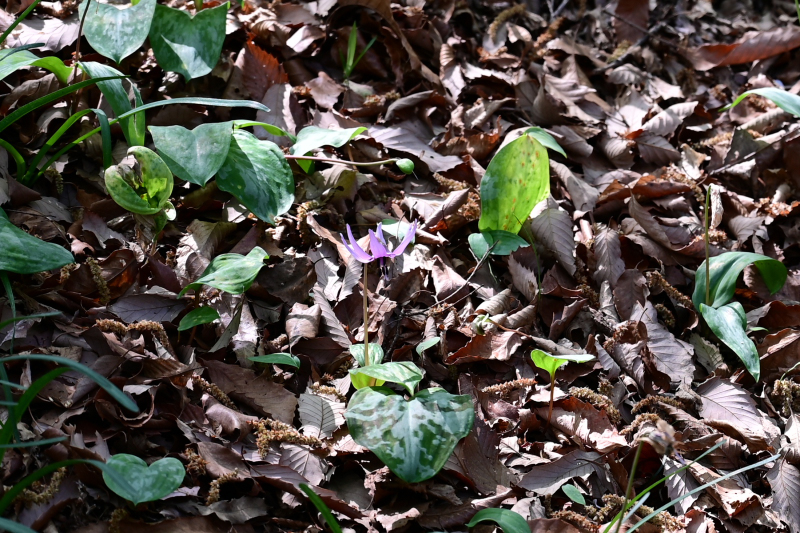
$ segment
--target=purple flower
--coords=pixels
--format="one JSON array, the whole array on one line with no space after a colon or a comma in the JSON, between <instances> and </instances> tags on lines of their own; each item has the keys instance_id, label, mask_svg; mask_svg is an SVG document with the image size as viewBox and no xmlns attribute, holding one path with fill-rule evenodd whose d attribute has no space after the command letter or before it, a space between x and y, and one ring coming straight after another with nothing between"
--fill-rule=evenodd
<instances>
[{"instance_id":1,"label":"purple flower","mask_svg":"<svg viewBox=\"0 0 800 533\"><path fill-rule=\"evenodd\" d=\"M363 263L369 263L378 258L382 267L386 258L394 258L402 254L414 237L417 229L417 222L414 221L400 244L390 251L382 231L382 225L380 222L375 231L369 230L370 254L360 247L352 232L351 227L347 224L347 232L350 240L349 245L347 240L340 233L340 236L346 249L352 254L354 258Z\"/></svg>"}]
</instances>

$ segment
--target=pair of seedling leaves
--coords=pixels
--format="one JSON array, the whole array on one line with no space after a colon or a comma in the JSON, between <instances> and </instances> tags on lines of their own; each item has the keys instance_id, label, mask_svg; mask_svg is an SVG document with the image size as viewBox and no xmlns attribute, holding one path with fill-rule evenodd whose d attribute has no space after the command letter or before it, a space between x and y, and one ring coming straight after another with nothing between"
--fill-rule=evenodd
<instances>
[{"instance_id":1,"label":"pair of seedling leaves","mask_svg":"<svg viewBox=\"0 0 800 533\"><path fill-rule=\"evenodd\" d=\"M194 17L185 11L157 4L157 0L138 0L128 7L123 8L93 0L83 0L79 15L85 16L83 31L88 41L98 53L119 63L140 48L148 37L158 63L164 70L181 73L187 81L210 73L218 61L226 34L226 21L229 1L216 7L200 10Z\"/></svg>"},{"instance_id":2,"label":"pair of seedling leaves","mask_svg":"<svg viewBox=\"0 0 800 533\"><path fill-rule=\"evenodd\" d=\"M530 216L535 206L549 197L550 191L550 169L547 147L567 156L552 136L541 128L535 127L524 130L517 139L510 135L492 159L480 184L481 212L479 223L480 233L470 235L468 241L473 252L479 259L488 255L508 255L519 248L530 245L518 235L523 224Z\"/></svg>"},{"instance_id":3,"label":"pair of seedling leaves","mask_svg":"<svg viewBox=\"0 0 800 533\"><path fill-rule=\"evenodd\" d=\"M371 450L399 477L409 483L421 482L434 476L442 468L460 440L470 432L474 421L474 411L471 399L468 395L453 395L440 388L431 388L415 392L424 372L411 361L383 362L384 352L379 344L369 344L369 359L367 361L364 344L350 346L350 351L360 366L350 371L351 380L357 391L350 399L345 416L350 433L355 442ZM408 392L409 400L383 385L387 382L399 384ZM417 347L418 354L439 342L438 337L424 342Z\"/></svg>"}]
</instances>

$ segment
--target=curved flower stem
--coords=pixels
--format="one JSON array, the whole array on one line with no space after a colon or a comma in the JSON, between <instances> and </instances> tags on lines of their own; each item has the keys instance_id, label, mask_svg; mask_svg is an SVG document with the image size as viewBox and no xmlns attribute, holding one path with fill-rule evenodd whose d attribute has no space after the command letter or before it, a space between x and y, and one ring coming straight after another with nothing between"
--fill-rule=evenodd
<instances>
[{"instance_id":1,"label":"curved flower stem","mask_svg":"<svg viewBox=\"0 0 800 533\"><path fill-rule=\"evenodd\" d=\"M706 276L705 299L705 305L709 306L711 305L710 296L710 287L711 283L710 276L710 266L709 262L710 258L709 229L709 213L710 207L711 185L709 185L706 192L704 216L705 228L704 236L705 246L705 270Z\"/></svg>"},{"instance_id":2,"label":"curved flower stem","mask_svg":"<svg viewBox=\"0 0 800 533\"><path fill-rule=\"evenodd\" d=\"M364 272L363 281L363 303L364 325L364 346L365 366L370 366L369 349L368 329L369 327L368 302L368 265L366 262L363 267Z\"/></svg>"},{"instance_id":3,"label":"curved flower stem","mask_svg":"<svg viewBox=\"0 0 800 533\"><path fill-rule=\"evenodd\" d=\"M554 401L555 379L555 375L551 373L551 379L550 388L551 388L548 414L547 423L547 427L549 427L551 423L551 419L553 411Z\"/></svg>"},{"instance_id":4,"label":"curved flower stem","mask_svg":"<svg viewBox=\"0 0 800 533\"><path fill-rule=\"evenodd\" d=\"M285 158L289 160L303 160L325 162L357 166L372 166L395 163L399 159L390 159L372 162L358 162L331 158L307 156L293 155L285 155Z\"/></svg>"}]
</instances>

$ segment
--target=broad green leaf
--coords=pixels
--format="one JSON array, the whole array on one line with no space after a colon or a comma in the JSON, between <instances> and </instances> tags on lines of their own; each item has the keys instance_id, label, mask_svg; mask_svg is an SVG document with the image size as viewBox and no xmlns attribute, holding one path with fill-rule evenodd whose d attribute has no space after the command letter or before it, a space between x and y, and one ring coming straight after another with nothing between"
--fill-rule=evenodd
<instances>
[{"instance_id":1,"label":"broad green leaf","mask_svg":"<svg viewBox=\"0 0 800 533\"><path fill-rule=\"evenodd\" d=\"M248 359L258 363L273 364L279 364L292 366L299 369L301 365L299 358L294 355L287 353L276 353L250 357Z\"/></svg>"},{"instance_id":2,"label":"broad green leaf","mask_svg":"<svg viewBox=\"0 0 800 533\"><path fill-rule=\"evenodd\" d=\"M11 272L19 274L31 274L55 269L74 262L74 258L70 252L58 245L45 242L28 234L11 223L4 211L0 208L0 246L2 250L0 257L0 271Z\"/></svg>"},{"instance_id":3,"label":"broad green leaf","mask_svg":"<svg viewBox=\"0 0 800 533\"><path fill-rule=\"evenodd\" d=\"M572 484L566 484L561 487L566 496L575 502L581 505L586 505L586 502L584 496L576 486Z\"/></svg>"},{"instance_id":4,"label":"broad green leaf","mask_svg":"<svg viewBox=\"0 0 800 533\"><path fill-rule=\"evenodd\" d=\"M212 307L206 306L194 309L185 315L181 320L178 327L178 331L183 331L194 328L196 326L210 323L220 318L218 311Z\"/></svg>"},{"instance_id":5,"label":"broad green leaf","mask_svg":"<svg viewBox=\"0 0 800 533\"><path fill-rule=\"evenodd\" d=\"M117 204L132 212L143 215L153 215L168 207L170 196L172 192L174 179L171 172L166 164L156 153L149 149L141 146L130 147L127 153L134 156L138 163L138 172L125 165L117 165L109 167L105 173L105 183L109 193Z\"/></svg>"},{"instance_id":6,"label":"broad green leaf","mask_svg":"<svg viewBox=\"0 0 800 533\"><path fill-rule=\"evenodd\" d=\"M371 365L381 364L384 357L384 352L380 344L374 343L369 343L369 363L366 362L364 344L353 344L349 346L349 350L358 363L360 367Z\"/></svg>"},{"instance_id":7,"label":"broad green leaf","mask_svg":"<svg viewBox=\"0 0 800 533\"><path fill-rule=\"evenodd\" d=\"M502 256L508 255L520 248L529 246L529 243L516 234L501 230L489 230L478 233L469 234L468 240L470 247L477 258L481 259L488 254Z\"/></svg>"},{"instance_id":8,"label":"broad green leaf","mask_svg":"<svg viewBox=\"0 0 800 533\"><path fill-rule=\"evenodd\" d=\"M478 511L466 525L471 528L482 522L494 522L506 533L532 533L527 521L522 516L515 512L510 510L501 508L495 509L488 508Z\"/></svg>"},{"instance_id":9,"label":"broad green leaf","mask_svg":"<svg viewBox=\"0 0 800 533\"><path fill-rule=\"evenodd\" d=\"M213 177L224 163L231 145L231 139L234 125L230 122L204 124L190 130L180 126L157 127L152 125L149 129L158 152L174 174L184 180L198 185L203 186Z\"/></svg>"},{"instance_id":10,"label":"broad green leaf","mask_svg":"<svg viewBox=\"0 0 800 533\"><path fill-rule=\"evenodd\" d=\"M466 395L457 396L440 389L425 389L408 401L384 387L369 387L358 390L351 398L345 415L350 432L355 442L370 449L399 477L409 483L421 482L434 476L444 465L458 442L468 434L474 422L474 412L471 397Z\"/></svg>"},{"instance_id":11,"label":"broad green leaf","mask_svg":"<svg viewBox=\"0 0 800 533\"><path fill-rule=\"evenodd\" d=\"M294 155L307 155L314 150L326 146L341 147L353 138L366 130L368 128L361 127L339 130L332 130L313 126L309 126L302 129L297 135L297 142L290 148L290 153ZM297 164L306 172L310 170L313 162L306 160L297 160Z\"/></svg>"},{"instance_id":12,"label":"broad green leaf","mask_svg":"<svg viewBox=\"0 0 800 533\"><path fill-rule=\"evenodd\" d=\"M193 16L182 10L161 5L157 5L149 34L150 43L159 65L165 70L180 73L187 80L208 74L218 62L226 34L226 17L230 4L227 2L218 6L201 10Z\"/></svg>"},{"instance_id":13,"label":"broad green leaf","mask_svg":"<svg viewBox=\"0 0 800 533\"><path fill-rule=\"evenodd\" d=\"M234 253L223 254L215 257L200 277L194 282L188 285L179 293L179 297L183 296L188 290L198 289L204 285L208 285L231 294L242 294L247 291L264 265L264 260L270 256L260 247L254 247L247 256Z\"/></svg>"},{"instance_id":14,"label":"broad green leaf","mask_svg":"<svg viewBox=\"0 0 800 533\"><path fill-rule=\"evenodd\" d=\"M441 337L435 337L426 340L422 342L416 347L416 351L419 356L426 350L436 345L441 341Z\"/></svg>"},{"instance_id":15,"label":"broad green leaf","mask_svg":"<svg viewBox=\"0 0 800 533\"><path fill-rule=\"evenodd\" d=\"M220 189L235 196L255 215L266 222L273 223L275 217L286 213L293 203L295 187L292 171L280 148L272 142L260 140L245 130L236 130L232 136L229 150L226 159L218 171L217 184Z\"/></svg>"},{"instance_id":16,"label":"broad green leaf","mask_svg":"<svg viewBox=\"0 0 800 533\"><path fill-rule=\"evenodd\" d=\"M122 79L112 79L105 81L101 81L96 84L109 103L116 116L120 116L134 109L129 98L128 92L123 85ZM144 123L145 119L144 112L140 112L120 120L119 122L129 146L143 146L145 141ZM104 78L114 76L124 76L121 72L109 66L93 62L85 62L80 65L91 78ZM132 84L134 95L138 106L141 102L141 97L137 87Z\"/></svg>"},{"instance_id":17,"label":"broad green leaf","mask_svg":"<svg viewBox=\"0 0 800 533\"><path fill-rule=\"evenodd\" d=\"M66 84L70 75L72 70L64 64L62 60L54 56L50 56L43 58L39 57L27 50L21 50L14 53L5 55L0 62L0 80L23 67L34 66L44 68L54 73L58 79L62 84Z\"/></svg>"},{"instance_id":18,"label":"broad green leaf","mask_svg":"<svg viewBox=\"0 0 800 533\"><path fill-rule=\"evenodd\" d=\"M163 458L149 465L142 459L136 456L127 454L118 454L113 456L107 461L107 465L119 473L130 484L129 488L122 487L104 472L103 478L107 486L119 496L137 505L141 503L159 500L175 491L182 484L185 474L184 465L176 458Z\"/></svg>"},{"instance_id":19,"label":"broad green leaf","mask_svg":"<svg viewBox=\"0 0 800 533\"><path fill-rule=\"evenodd\" d=\"M711 307L701 303L698 308L706 322L719 339L735 352L742 361L745 367L757 382L760 377L760 361L757 349L753 341L747 336L746 331L747 319L741 304L736 301L718 308Z\"/></svg>"},{"instance_id":20,"label":"broad green leaf","mask_svg":"<svg viewBox=\"0 0 800 533\"><path fill-rule=\"evenodd\" d=\"M117 63L134 52L143 45L147 38L156 5L156 0L140 0L137 4L120 9L114 5L102 3L96 1L90 2L84 1L81 6L80 13L82 17L89 7L88 12L85 17L83 32L91 46L100 54L113 60Z\"/></svg>"},{"instance_id":21,"label":"broad green leaf","mask_svg":"<svg viewBox=\"0 0 800 533\"><path fill-rule=\"evenodd\" d=\"M747 91L739 96L733 103L721 109L721 111L725 111L736 106L746 98L751 95L758 95L770 100L783 110L797 117L800 117L800 96L796 95L784 90L776 88L760 88Z\"/></svg>"},{"instance_id":22,"label":"broad green leaf","mask_svg":"<svg viewBox=\"0 0 800 533\"><path fill-rule=\"evenodd\" d=\"M542 145L559 153L565 157L567 157L567 155L562 147L558 143L553 136L543 129L538 127L531 127L524 132L539 141Z\"/></svg>"},{"instance_id":23,"label":"broad green leaf","mask_svg":"<svg viewBox=\"0 0 800 533\"><path fill-rule=\"evenodd\" d=\"M550 192L549 167L549 160L546 148L530 134L525 134L506 145L497 152L489 164L480 185L481 207L481 216L479 222L479 231L502 230L517 234L537 204L547 198Z\"/></svg>"},{"instance_id":24,"label":"broad green leaf","mask_svg":"<svg viewBox=\"0 0 800 533\"><path fill-rule=\"evenodd\" d=\"M380 385L386 382L396 383L402 385L412 396L423 376L423 372L417 365L410 361L405 361L401 362L390 362L370 365L349 370L354 387L357 381L362 382L362 380L357 380L356 376L366 376L370 378L374 378L381 381ZM364 387L357 387L357 389Z\"/></svg>"},{"instance_id":25,"label":"broad green leaf","mask_svg":"<svg viewBox=\"0 0 800 533\"><path fill-rule=\"evenodd\" d=\"M552 378L559 367L570 362L581 363L592 361L594 356L587 354L579 354L555 356L537 349L532 351L531 356L535 366L544 370L549 373Z\"/></svg>"},{"instance_id":26,"label":"broad green leaf","mask_svg":"<svg viewBox=\"0 0 800 533\"><path fill-rule=\"evenodd\" d=\"M763 255L746 252L729 252L710 258L709 267L711 280L710 289L711 307L718 308L728 303L733 297L738 277L743 270L752 263L757 267L769 290L773 294L779 291L786 281L788 273L786 268L781 262ZM695 288L692 297L693 303L698 310L701 304L705 304L706 278L706 271L704 261L696 271Z\"/></svg>"}]
</instances>

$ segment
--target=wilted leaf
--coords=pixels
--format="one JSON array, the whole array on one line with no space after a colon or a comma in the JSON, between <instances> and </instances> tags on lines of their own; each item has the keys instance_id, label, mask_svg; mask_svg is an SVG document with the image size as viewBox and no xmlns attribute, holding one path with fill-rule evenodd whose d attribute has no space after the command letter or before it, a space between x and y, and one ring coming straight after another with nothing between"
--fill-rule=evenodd
<instances>
[{"instance_id":1,"label":"wilted leaf","mask_svg":"<svg viewBox=\"0 0 800 533\"><path fill-rule=\"evenodd\" d=\"M750 432L759 431L762 426L760 417L754 401L750 396L740 385L718 377L714 377L697 387L697 393L701 399L700 415L706 420L718 420L726 422L738 430Z\"/></svg>"}]
</instances>

